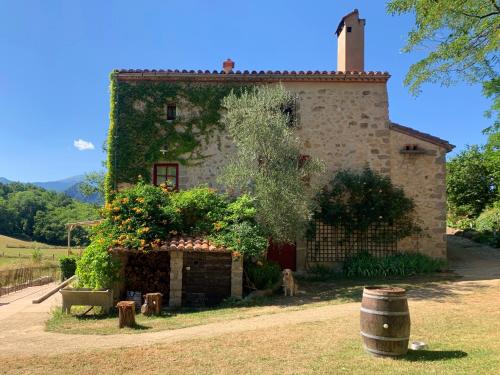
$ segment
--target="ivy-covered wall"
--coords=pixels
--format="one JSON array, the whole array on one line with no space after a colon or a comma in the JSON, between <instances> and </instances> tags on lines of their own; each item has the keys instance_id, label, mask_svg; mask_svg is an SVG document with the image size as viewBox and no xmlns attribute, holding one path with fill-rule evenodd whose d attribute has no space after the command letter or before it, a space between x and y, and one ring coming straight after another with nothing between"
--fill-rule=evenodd
<instances>
[{"instance_id":1,"label":"ivy-covered wall","mask_svg":"<svg viewBox=\"0 0 500 375\"><path fill-rule=\"evenodd\" d=\"M207 141L215 132L223 129L221 122L221 100L232 91L240 92L247 87L237 84L218 84L202 82L198 83L161 81L128 81L119 79L114 71L110 77L110 124L107 143L107 173L105 185L107 201L119 183L136 183L140 175L146 182L150 182L151 166L160 159L177 162L182 165L196 164L205 157L199 150L202 141ZM166 109L168 104L175 104L180 113L173 122L166 119ZM163 154L161 150L167 150Z\"/></svg>"}]
</instances>

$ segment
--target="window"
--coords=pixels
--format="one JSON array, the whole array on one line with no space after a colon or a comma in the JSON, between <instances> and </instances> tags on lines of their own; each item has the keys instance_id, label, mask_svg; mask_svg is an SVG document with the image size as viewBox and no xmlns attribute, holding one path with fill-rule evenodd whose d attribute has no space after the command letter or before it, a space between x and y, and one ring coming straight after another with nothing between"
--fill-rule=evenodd
<instances>
[{"instance_id":1,"label":"window","mask_svg":"<svg viewBox=\"0 0 500 375\"><path fill-rule=\"evenodd\" d=\"M347 32L352 32L352 27L347 26L349 27L347 27Z\"/></svg>"},{"instance_id":2,"label":"window","mask_svg":"<svg viewBox=\"0 0 500 375\"><path fill-rule=\"evenodd\" d=\"M293 127L297 125L297 117L296 112L297 102L295 98L294 100L284 105L281 109L282 113L288 116L289 121L288 124L289 127Z\"/></svg>"},{"instance_id":3,"label":"window","mask_svg":"<svg viewBox=\"0 0 500 375\"><path fill-rule=\"evenodd\" d=\"M173 189L178 190L179 174L179 165L176 163L163 163L161 164L155 164L153 172L153 180L154 184L158 186L166 183L167 186Z\"/></svg>"},{"instance_id":4,"label":"window","mask_svg":"<svg viewBox=\"0 0 500 375\"><path fill-rule=\"evenodd\" d=\"M172 104L168 104L170 105L167 105L167 121L172 121L176 119L176 105Z\"/></svg>"}]
</instances>

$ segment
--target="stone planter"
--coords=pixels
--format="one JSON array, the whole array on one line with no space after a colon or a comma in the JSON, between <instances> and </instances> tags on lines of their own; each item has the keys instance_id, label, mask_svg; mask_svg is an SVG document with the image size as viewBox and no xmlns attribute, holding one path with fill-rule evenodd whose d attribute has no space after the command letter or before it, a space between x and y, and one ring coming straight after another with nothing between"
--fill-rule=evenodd
<instances>
[{"instance_id":1,"label":"stone planter","mask_svg":"<svg viewBox=\"0 0 500 375\"><path fill-rule=\"evenodd\" d=\"M96 290L84 288L65 288L60 290L62 297L62 307L63 313L70 313L71 308L73 305L90 306L101 306L106 313L108 313L113 305L113 291L109 289L104 290Z\"/></svg>"}]
</instances>

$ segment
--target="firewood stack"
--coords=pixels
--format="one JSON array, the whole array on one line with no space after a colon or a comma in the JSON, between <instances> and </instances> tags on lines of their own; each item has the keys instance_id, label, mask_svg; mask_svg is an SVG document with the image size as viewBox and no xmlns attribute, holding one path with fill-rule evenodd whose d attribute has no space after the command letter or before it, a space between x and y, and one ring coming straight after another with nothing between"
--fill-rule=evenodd
<instances>
[{"instance_id":1,"label":"firewood stack","mask_svg":"<svg viewBox=\"0 0 500 375\"><path fill-rule=\"evenodd\" d=\"M169 296L170 274L170 257L168 252L155 252L154 250L147 253L143 252L138 252L134 254L130 254L128 260L125 271L126 279L126 290L139 291L144 295L147 293L160 293L164 296Z\"/></svg>"}]
</instances>

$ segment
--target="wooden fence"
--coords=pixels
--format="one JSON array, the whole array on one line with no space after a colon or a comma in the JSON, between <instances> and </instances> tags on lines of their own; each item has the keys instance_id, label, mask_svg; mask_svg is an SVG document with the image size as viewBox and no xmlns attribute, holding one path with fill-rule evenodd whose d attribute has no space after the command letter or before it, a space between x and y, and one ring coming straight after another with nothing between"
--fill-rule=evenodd
<instances>
[{"instance_id":1,"label":"wooden fence","mask_svg":"<svg viewBox=\"0 0 500 375\"><path fill-rule=\"evenodd\" d=\"M57 266L51 265L49 266L35 266L4 270L0 271L0 296L14 292L28 287L47 284L56 280L60 280L61 276L60 268Z\"/></svg>"}]
</instances>

